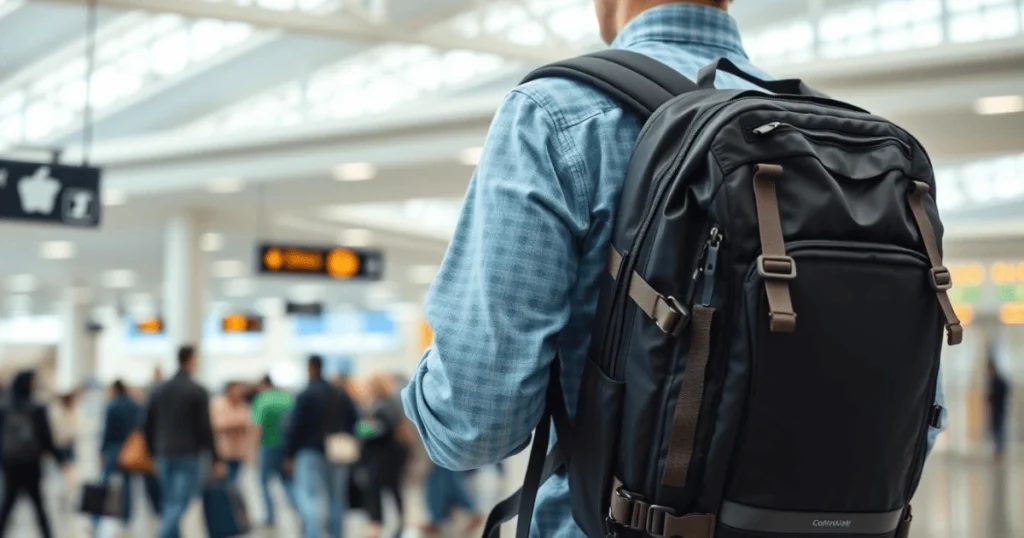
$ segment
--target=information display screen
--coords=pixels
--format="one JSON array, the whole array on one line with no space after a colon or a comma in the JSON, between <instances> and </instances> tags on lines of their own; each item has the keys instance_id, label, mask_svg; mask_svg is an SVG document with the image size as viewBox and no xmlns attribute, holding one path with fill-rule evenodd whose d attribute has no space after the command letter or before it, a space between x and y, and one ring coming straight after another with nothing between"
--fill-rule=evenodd
<instances>
[{"instance_id":1,"label":"information display screen","mask_svg":"<svg viewBox=\"0 0 1024 538\"><path fill-rule=\"evenodd\" d=\"M259 274L299 275L337 280L381 280L383 271L382 252L375 250L328 246L329 247L290 245L264 243L257 246L257 270Z\"/></svg>"}]
</instances>

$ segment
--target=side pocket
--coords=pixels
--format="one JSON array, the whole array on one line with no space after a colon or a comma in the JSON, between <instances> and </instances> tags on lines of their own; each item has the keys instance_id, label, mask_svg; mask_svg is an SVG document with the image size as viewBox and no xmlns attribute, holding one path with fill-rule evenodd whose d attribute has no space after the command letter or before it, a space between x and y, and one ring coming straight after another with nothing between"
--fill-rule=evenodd
<instances>
[{"instance_id":1,"label":"side pocket","mask_svg":"<svg viewBox=\"0 0 1024 538\"><path fill-rule=\"evenodd\" d=\"M575 520L587 536L602 536L606 535L604 526L609 507L615 463L619 448L623 399L625 391L625 384L608 378L593 361L588 360L584 370L574 425L574 434L571 443L574 448L569 461L569 480L572 512Z\"/></svg>"}]
</instances>

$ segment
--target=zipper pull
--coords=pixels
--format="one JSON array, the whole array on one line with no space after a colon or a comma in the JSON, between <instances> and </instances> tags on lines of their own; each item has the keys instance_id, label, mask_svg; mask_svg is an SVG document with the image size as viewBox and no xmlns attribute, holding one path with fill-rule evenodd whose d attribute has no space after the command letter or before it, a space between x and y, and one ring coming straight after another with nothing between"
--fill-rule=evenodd
<instances>
[{"instance_id":1,"label":"zipper pull","mask_svg":"<svg viewBox=\"0 0 1024 538\"><path fill-rule=\"evenodd\" d=\"M703 288L701 302L701 306L710 306L713 295L720 247L723 237L718 227L713 227L706 245L707 253L703 270Z\"/></svg>"},{"instance_id":2,"label":"zipper pull","mask_svg":"<svg viewBox=\"0 0 1024 538\"><path fill-rule=\"evenodd\" d=\"M782 125L782 122L776 121L769 123L765 124L753 129L753 133L760 136L766 135L774 131Z\"/></svg>"}]
</instances>

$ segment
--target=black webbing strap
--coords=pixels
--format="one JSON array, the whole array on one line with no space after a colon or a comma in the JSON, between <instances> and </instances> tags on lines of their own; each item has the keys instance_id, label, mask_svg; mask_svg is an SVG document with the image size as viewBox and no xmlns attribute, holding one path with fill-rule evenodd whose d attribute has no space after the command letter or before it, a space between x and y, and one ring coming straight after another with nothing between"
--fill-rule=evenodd
<instances>
[{"instance_id":1,"label":"black webbing strap","mask_svg":"<svg viewBox=\"0 0 1024 538\"><path fill-rule=\"evenodd\" d=\"M697 89L697 85L673 69L645 55L625 50L605 50L540 67L525 77L523 83L542 78L557 77L573 79L601 90L635 112L646 118L672 98Z\"/></svg>"},{"instance_id":2,"label":"black webbing strap","mask_svg":"<svg viewBox=\"0 0 1024 538\"><path fill-rule=\"evenodd\" d=\"M559 360L556 356L551 367L546 397L546 406L535 432L523 486L492 509L483 528L483 538L500 538L500 526L518 515L516 538L529 538L536 497L541 485L553 474L563 468L567 462L571 437L571 424L566 408L560 380ZM552 422L559 440L549 453L547 451Z\"/></svg>"}]
</instances>

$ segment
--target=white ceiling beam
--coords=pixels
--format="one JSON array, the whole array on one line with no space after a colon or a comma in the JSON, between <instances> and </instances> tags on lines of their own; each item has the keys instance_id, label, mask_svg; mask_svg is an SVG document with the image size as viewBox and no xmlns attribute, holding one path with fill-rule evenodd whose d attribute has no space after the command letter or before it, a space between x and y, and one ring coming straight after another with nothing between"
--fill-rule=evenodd
<instances>
[{"instance_id":1,"label":"white ceiling beam","mask_svg":"<svg viewBox=\"0 0 1024 538\"><path fill-rule=\"evenodd\" d=\"M246 23L255 27L295 34L323 36L370 44L400 43L429 46L444 50L467 50L498 55L511 60L532 63L545 63L573 55L579 51L560 47L519 45L506 40L489 37L470 38L436 33L427 34L411 31L407 28L392 25L367 23L356 18L346 18L293 11L279 11L262 8L224 3L215 3L198 0L94 0L99 6L107 8L162 13L171 13L188 17L209 18ZM52 2L71 4L87 5L90 0L46 0Z\"/></svg>"}]
</instances>

